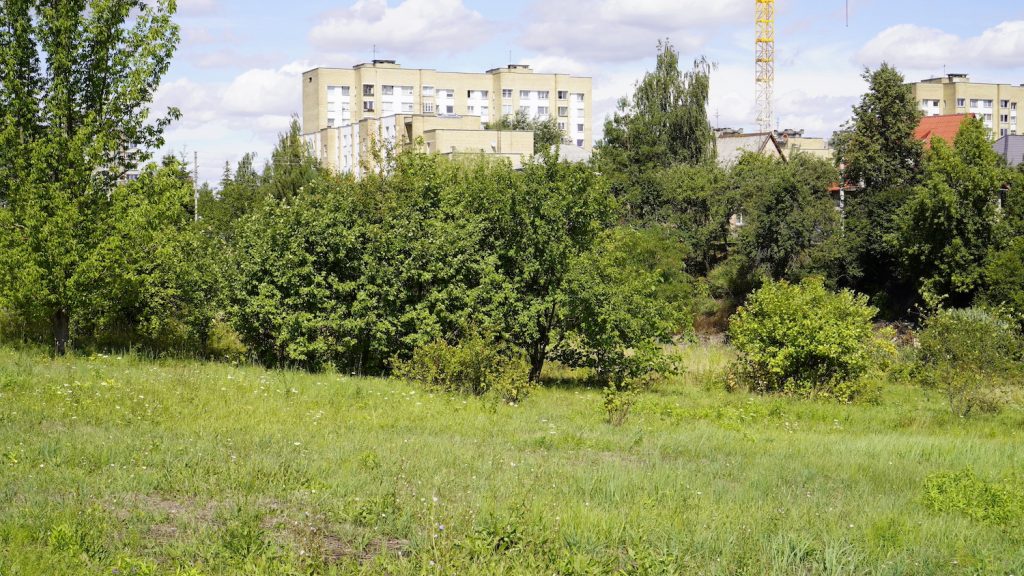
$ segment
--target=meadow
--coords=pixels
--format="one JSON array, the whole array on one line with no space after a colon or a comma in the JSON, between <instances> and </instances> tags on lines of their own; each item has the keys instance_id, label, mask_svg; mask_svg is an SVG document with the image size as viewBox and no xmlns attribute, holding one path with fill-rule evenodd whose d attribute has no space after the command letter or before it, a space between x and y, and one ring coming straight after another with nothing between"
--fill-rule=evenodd
<instances>
[{"instance_id":1,"label":"meadow","mask_svg":"<svg viewBox=\"0 0 1024 576\"><path fill-rule=\"evenodd\" d=\"M907 384L887 384L875 401L847 404L725 391L720 378L731 352L720 346L697 346L684 350L687 371L644 394L623 427L606 424L601 392L561 378L514 407L491 399L432 394L400 381L268 370L245 366L111 356L52 358L41 351L0 349L0 575L436 574L1024 574L1024 412L1018 402L997 413L956 419L940 394Z\"/></svg>"}]
</instances>

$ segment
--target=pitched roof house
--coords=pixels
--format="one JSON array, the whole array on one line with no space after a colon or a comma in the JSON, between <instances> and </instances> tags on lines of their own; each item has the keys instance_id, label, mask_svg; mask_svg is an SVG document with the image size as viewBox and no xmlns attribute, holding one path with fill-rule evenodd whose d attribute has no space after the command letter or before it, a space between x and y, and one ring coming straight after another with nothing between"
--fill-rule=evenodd
<instances>
[{"instance_id":1,"label":"pitched roof house","mask_svg":"<svg viewBox=\"0 0 1024 576\"><path fill-rule=\"evenodd\" d=\"M992 145L995 151L1006 160L1008 166L1015 167L1024 164L1024 135L1008 135L1000 138Z\"/></svg>"},{"instance_id":2,"label":"pitched roof house","mask_svg":"<svg viewBox=\"0 0 1024 576\"><path fill-rule=\"evenodd\" d=\"M744 153L749 152L763 155L782 160L787 159L773 133L727 134L723 133L717 137L717 156L719 165L723 167L730 167L735 165Z\"/></svg>"},{"instance_id":3,"label":"pitched roof house","mask_svg":"<svg viewBox=\"0 0 1024 576\"><path fill-rule=\"evenodd\" d=\"M915 138L924 142L926 148L930 148L932 139L935 138L940 138L946 141L949 145L953 145L955 138L966 119L975 117L973 114L954 114L952 115L943 115L927 116L922 118L914 134Z\"/></svg>"}]
</instances>

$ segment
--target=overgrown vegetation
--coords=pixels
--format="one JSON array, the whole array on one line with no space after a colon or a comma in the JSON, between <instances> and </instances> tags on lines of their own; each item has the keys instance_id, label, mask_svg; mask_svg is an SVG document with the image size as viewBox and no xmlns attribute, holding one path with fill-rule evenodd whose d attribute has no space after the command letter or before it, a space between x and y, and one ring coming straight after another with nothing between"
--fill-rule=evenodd
<instances>
[{"instance_id":1,"label":"overgrown vegetation","mask_svg":"<svg viewBox=\"0 0 1024 576\"><path fill-rule=\"evenodd\" d=\"M919 359L922 378L926 384L944 390L951 409L957 416L966 417L974 410L997 411L1001 408L997 395L999 386L1016 377L1024 376L1019 361L1022 350L1021 341L1012 322L996 314L980 309L952 309L940 311L928 319L920 335Z\"/></svg>"},{"instance_id":2,"label":"overgrown vegetation","mask_svg":"<svg viewBox=\"0 0 1024 576\"><path fill-rule=\"evenodd\" d=\"M821 278L812 278L796 284L770 282L751 295L746 304L739 309L730 326L731 340L740 353L739 374L756 391L832 396L844 400L852 399L861 391L856 382L870 367L880 345L871 322L878 311L867 304L867 298L848 291L833 293L826 289Z\"/></svg>"},{"instance_id":3,"label":"overgrown vegetation","mask_svg":"<svg viewBox=\"0 0 1024 576\"><path fill-rule=\"evenodd\" d=\"M717 384L732 354L727 348L690 346L677 351L686 371L638 394L620 427L609 426L600 389L542 386L515 407L499 406L491 399L431 392L402 381L117 356L51 358L43 351L0 351L0 571L6 574L149 574L160 576L239 574L489 574L735 573L816 574L842 564L863 573L1021 573L1019 432L1024 413L1018 403L997 414L961 420L950 413L943 394L925 387L889 386L879 404L818 402L789 397L723 391ZM965 467L974 470L973 479L959 479Z\"/></svg>"}]
</instances>

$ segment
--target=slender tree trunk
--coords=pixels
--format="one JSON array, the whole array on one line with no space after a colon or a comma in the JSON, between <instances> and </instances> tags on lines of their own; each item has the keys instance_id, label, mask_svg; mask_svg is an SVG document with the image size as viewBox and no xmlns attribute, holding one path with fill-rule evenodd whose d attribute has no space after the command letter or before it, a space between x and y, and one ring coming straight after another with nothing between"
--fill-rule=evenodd
<instances>
[{"instance_id":1,"label":"slender tree trunk","mask_svg":"<svg viewBox=\"0 0 1024 576\"><path fill-rule=\"evenodd\" d=\"M54 351L57 356L64 356L67 351L67 344L69 340L70 318L69 313L66 308L60 308L53 314L53 328L55 348Z\"/></svg>"},{"instance_id":2,"label":"slender tree trunk","mask_svg":"<svg viewBox=\"0 0 1024 576\"><path fill-rule=\"evenodd\" d=\"M529 354L530 367L529 380L536 383L540 381L541 376L545 360L546 352L543 346L539 345L535 345L533 350Z\"/></svg>"}]
</instances>

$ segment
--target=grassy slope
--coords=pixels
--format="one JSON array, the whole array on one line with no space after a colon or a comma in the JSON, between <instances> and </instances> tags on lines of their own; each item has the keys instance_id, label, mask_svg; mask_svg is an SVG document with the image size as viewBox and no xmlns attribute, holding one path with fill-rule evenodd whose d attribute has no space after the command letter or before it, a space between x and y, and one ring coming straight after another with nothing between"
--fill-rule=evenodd
<instances>
[{"instance_id":1,"label":"grassy slope","mask_svg":"<svg viewBox=\"0 0 1024 576\"><path fill-rule=\"evenodd\" d=\"M217 365L110 358L51 360L37 353L0 351L0 574L136 574L447 573L606 573L622 568L630 573L739 574L1021 574L1024 569L1024 538L1007 528L933 511L923 503L923 483L929 474L972 467L981 477L998 480L1024 468L1024 414L1018 409L961 422L949 416L941 398L911 388L891 387L879 406L842 406L714 391L703 374L725 360L721 351L691 353L691 375L646 396L626 425L615 429L603 423L600 392L567 388L540 390L519 407L500 406L490 401L430 395L399 382L277 372Z\"/></svg>"}]
</instances>

